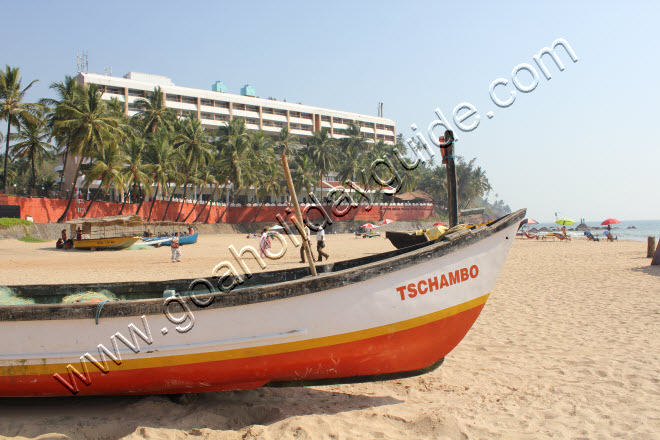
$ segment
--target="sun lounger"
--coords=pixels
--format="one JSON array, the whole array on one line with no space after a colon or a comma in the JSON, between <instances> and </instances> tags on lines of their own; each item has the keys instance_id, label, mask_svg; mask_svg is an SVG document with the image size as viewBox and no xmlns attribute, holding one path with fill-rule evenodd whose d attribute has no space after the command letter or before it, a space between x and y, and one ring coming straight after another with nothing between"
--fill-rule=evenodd
<instances>
[{"instance_id":1,"label":"sun lounger","mask_svg":"<svg viewBox=\"0 0 660 440\"><path fill-rule=\"evenodd\" d=\"M559 233L553 233L553 235L557 238L561 240L559 241L571 241L571 240L570 236Z\"/></svg>"},{"instance_id":2,"label":"sun lounger","mask_svg":"<svg viewBox=\"0 0 660 440\"><path fill-rule=\"evenodd\" d=\"M610 231L605 231L604 234L606 235L607 239L608 242L612 241L612 242L616 240L618 241L618 237L614 236Z\"/></svg>"},{"instance_id":3,"label":"sun lounger","mask_svg":"<svg viewBox=\"0 0 660 440\"><path fill-rule=\"evenodd\" d=\"M588 239L590 241L599 242L599 238L593 236L593 234L589 231L585 231L584 234Z\"/></svg>"}]
</instances>

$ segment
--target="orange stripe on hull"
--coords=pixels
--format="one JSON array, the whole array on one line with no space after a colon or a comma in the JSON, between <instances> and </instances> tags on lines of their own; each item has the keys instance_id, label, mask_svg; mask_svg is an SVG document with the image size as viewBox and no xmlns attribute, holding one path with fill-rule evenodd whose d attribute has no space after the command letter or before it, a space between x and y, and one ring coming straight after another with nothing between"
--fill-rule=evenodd
<instances>
[{"instance_id":1,"label":"orange stripe on hull","mask_svg":"<svg viewBox=\"0 0 660 440\"><path fill-rule=\"evenodd\" d=\"M231 359L189 364L127 370L113 370L114 363L109 363L110 371L105 375L91 365L89 371L90 384L86 385L75 378L79 395L143 394L215 391L258 388L270 382L311 380L395 373L421 369L431 365L443 358L460 342L477 318L483 307L483 303L477 306L442 319L397 332L344 343L302 350L236 359ZM50 374L6 376L0 377L0 396L45 396L72 395L70 391ZM71 377L67 374L61 374L62 378L69 383ZM79 363L73 366L81 370Z\"/></svg>"}]
</instances>

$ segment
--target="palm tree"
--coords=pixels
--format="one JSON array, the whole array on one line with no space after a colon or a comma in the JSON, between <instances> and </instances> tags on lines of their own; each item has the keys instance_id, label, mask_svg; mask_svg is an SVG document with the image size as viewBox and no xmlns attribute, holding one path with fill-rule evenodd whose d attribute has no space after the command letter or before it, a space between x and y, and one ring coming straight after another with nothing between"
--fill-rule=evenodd
<instances>
[{"instance_id":1,"label":"palm tree","mask_svg":"<svg viewBox=\"0 0 660 440\"><path fill-rule=\"evenodd\" d=\"M292 173L292 178L297 188L304 188L309 192L315 193L318 180L317 179L317 171L313 159L308 154L298 154L294 160L292 167L295 167Z\"/></svg>"},{"instance_id":2,"label":"palm tree","mask_svg":"<svg viewBox=\"0 0 660 440\"><path fill-rule=\"evenodd\" d=\"M86 217L102 188L105 188L106 194L112 185L119 188L123 188L125 184L125 179L122 173L124 165L125 157L123 151L115 142L106 146L102 149L96 149L90 152L90 156L92 162L86 172L84 181L88 188L91 183L95 180L101 180L97 190L94 194L83 216Z\"/></svg>"},{"instance_id":3,"label":"palm tree","mask_svg":"<svg viewBox=\"0 0 660 440\"><path fill-rule=\"evenodd\" d=\"M7 120L7 130L4 163L3 188L6 193L7 189L8 162L9 154L9 144L12 125L20 130L23 124L30 121L34 122L35 118L33 114L40 106L33 104L22 102L28 89L39 80L34 80L28 84L25 88L22 88L22 82L19 68L12 68L6 64L4 72L0 72L0 120Z\"/></svg>"},{"instance_id":4,"label":"palm tree","mask_svg":"<svg viewBox=\"0 0 660 440\"><path fill-rule=\"evenodd\" d=\"M174 147L180 150L184 158L182 170L184 187L183 200L185 202L187 192L189 183L193 183L193 178L199 166L201 166L212 158L211 150L212 146L208 141L208 136L199 119L195 117L191 117L185 119L178 127L179 130L175 136L174 141ZM181 214L184 204L182 202L177 218L177 222Z\"/></svg>"},{"instance_id":5,"label":"palm tree","mask_svg":"<svg viewBox=\"0 0 660 440\"><path fill-rule=\"evenodd\" d=\"M12 146L12 154L15 156L28 157L31 165L31 172L30 191L34 190L36 183L36 174L35 163L43 164L43 160L51 157L54 147L47 141L50 136L44 120L40 118L36 118L35 120L31 120L23 125L23 130L18 133L11 134L12 140L19 141Z\"/></svg>"},{"instance_id":6,"label":"palm tree","mask_svg":"<svg viewBox=\"0 0 660 440\"><path fill-rule=\"evenodd\" d=\"M166 189L170 177L176 176L176 164L180 156L178 152L174 149L170 143L170 135L166 132L161 132L160 134L152 138L147 145L146 160L149 166L148 170L151 174L153 179L157 184L147 220L150 221L153 209L158 192L161 187Z\"/></svg>"},{"instance_id":7,"label":"palm tree","mask_svg":"<svg viewBox=\"0 0 660 440\"><path fill-rule=\"evenodd\" d=\"M58 145L59 153L63 144L65 152L61 176L65 176L68 159L69 151L66 139L54 132L54 124L58 113L54 110L63 103L67 103L71 104L75 98L75 92L78 87L77 78L66 75L63 82L54 82L48 87L56 92L59 99L55 99L45 98L38 101L40 105L54 109L49 113L47 126L52 131ZM59 188L61 191L62 187L63 179L60 179Z\"/></svg>"},{"instance_id":8,"label":"palm tree","mask_svg":"<svg viewBox=\"0 0 660 440\"><path fill-rule=\"evenodd\" d=\"M232 198L232 202L238 190L245 188L248 182L252 182L255 170L252 168L253 162L253 151L251 146L250 137L245 127L244 121L240 119L234 119L225 126L218 127L217 135L218 139L216 145L218 152L218 167L226 170L228 180L229 178L236 189Z\"/></svg>"},{"instance_id":9,"label":"palm tree","mask_svg":"<svg viewBox=\"0 0 660 440\"><path fill-rule=\"evenodd\" d=\"M124 170L126 174L125 176L126 184L129 188L132 186L137 188L138 197L140 201L136 211L138 213L144 201L145 197L151 194L151 181L149 174L150 166L143 161L143 153L145 148L143 139L135 138L123 144L123 150L126 160L126 164ZM123 211L123 204L120 213L120 215ZM141 190L144 186L144 192Z\"/></svg>"},{"instance_id":10,"label":"palm tree","mask_svg":"<svg viewBox=\"0 0 660 440\"><path fill-rule=\"evenodd\" d=\"M154 91L148 94L146 99L137 99L134 103L137 107L141 107L141 111L132 117L141 123L144 128L144 133L152 135L160 128L171 129L176 118L173 110L166 107L163 91L160 86L156 86Z\"/></svg>"},{"instance_id":11,"label":"palm tree","mask_svg":"<svg viewBox=\"0 0 660 440\"><path fill-rule=\"evenodd\" d=\"M199 173L196 179L200 184L200 191L198 196L192 208L182 222L186 222L195 209L202 197L203 191L207 184L211 186L218 184L212 171L207 167L206 169L198 171ZM196 220L199 215L195 216L195 221Z\"/></svg>"},{"instance_id":12,"label":"palm tree","mask_svg":"<svg viewBox=\"0 0 660 440\"><path fill-rule=\"evenodd\" d=\"M259 158L260 165L259 166L260 173L258 175L256 189L257 187L256 195L261 199L261 203L255 214L253 221L256 221L258 215L265 203L267 196L274 194L276 198L283 190L286 185L283 170L276 158L273 149L268 149L263 151Z\"/></svg>"},{"instance_id":13,"label":"palm tree","mask_svg":"<svg viewBox=\"0 0 660 440\"><path fill-rule=\"evenodd\" d=\"M321 199L323 201L323 189L322 182L326 171L334 170L336 166L339 162L338 157L338 150L335 141L330 136L329 132L326 128L322 128L321 131L315 132L309 141L309 145L311 149L310 153L314 161L316 166L320 171Z\"/></svg>"},{"instance_id":14,"label":"palm tree","mask_svg":"<svg viewBox=\"0 0 660 440\"><path fill-rule=\"evenodd\" d=\"M95 84L90 84L76 90L74 102L68 103L63 103L56 108L57 115L54 124L54 130L67 139L71 153L75 154L78 163L73 181L75 187L80 172L80 168L84 160L94 151L102 154L107 145L117 144L124 135L121 129L121 119L101 98L102 94ZM71 206L74 190L70 192L68 203L63 213L58 220L58 223L65 220Z\"/></svg>"}]
</instances>

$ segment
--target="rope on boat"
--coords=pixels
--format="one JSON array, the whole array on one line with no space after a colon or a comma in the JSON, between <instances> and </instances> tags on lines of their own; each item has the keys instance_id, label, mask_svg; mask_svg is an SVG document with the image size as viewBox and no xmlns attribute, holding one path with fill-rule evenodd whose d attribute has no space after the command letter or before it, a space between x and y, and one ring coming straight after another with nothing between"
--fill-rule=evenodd
<instances>
[{"instance_id":1,"label":"rope on boat","mask_svg":"<svg viewBox=\"0 0 660 440\"><path fill-rule=\"evenodd\" d=\"M98 321L102 310L105 303L106 303L110 300L108 300L107 299L102 301L98 304L95 319L95 324L98 325Z\"/></svg>"}]
</instances>

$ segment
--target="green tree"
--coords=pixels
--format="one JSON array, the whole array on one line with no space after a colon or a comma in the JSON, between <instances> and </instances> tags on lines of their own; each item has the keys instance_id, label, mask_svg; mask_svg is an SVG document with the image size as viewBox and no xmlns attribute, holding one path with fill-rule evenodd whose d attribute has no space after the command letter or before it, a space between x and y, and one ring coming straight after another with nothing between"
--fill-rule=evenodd
<instances>
[{"instance_id":1,"label":"green tree","mask_svg":"<svg viewBox=\"0 0 660 440\"><path fill-rule=\"evenodd\" d=\"M170 142L170 134L164 131L150 139L147 145L146 161L148 165L148 171L151 175L153 180L157 184L147 220L150 221L153 209L158 192L161 187L166 189L171 177L175 177L177 173L176 168L180 155L173 147ZM162 192L167 195L165 190Z\"/></svg>"},{"instance_id":2,"label":"green tree","mask_svg":"<svg viewBox=\"0 0 660 440\"><path fill-rule=\"evenodd\" d=\"M22 80L20 76L20 69L11 67L6 65L4 71L0 71L0 120L7 120L7 133L5 137L6 143L4 159L3 188L6 193L7 191L8 162L10 150L9 145L12 125L20 131L24 123L29 122L35 122L35 118L34 113L41 107L35 104L22 102L26 93L37 80L33 80L24 88L22 88Z\"/></svg>"},{"instance_id":3,"label":"green tree","mask_svg":"<svg viewBox=\"0 0 660 440\"><path fill-rule=\"evenodd\" d=\"M35 163L42 164L45 159L51 158L54 147L48 141L50 134L45 122L43 118L37 117L26 122L23 126L22 131L10 135L16 143L12 145L11 149L13 156L19 156L28 158L31 165L31 169L30 190L34 190L36 183L36 170Z\"/></svg>"},{"instance_id":4,"label":"green tree","mask_svg":"<svg viewBox=\"0 0 660 440\"><path fill-rule=\"evenodd\" d=\"M124 134L121 128L122 120L101 98L102 94L95 84L90 84L76 90L73 102L64 102L56 108L56 120L54 124L54 129L58 135L65 137L71 150L70 154L74 154L77 159L77 166L74 176L73 183L77 182L82 164L93 152L102 153L106 146L116 144L123 138ZM65 210L58 220L59 223L65 220L71 206L74 191L72 190Z\"/></svg>"},{"instance_id":5,"label":"green tree","mask_svg":"<svg viewBox=\"0 0 660 440\"><path fill-rule=\"evenodd\" d=\"M78 85L76 78L66 75L63 82L54 82L48 87L56 93L57 99L46 98L39 100L39 104L47 108L53 109L49 113L47 123L48 127L54 136L57 144L57 153L59 154L64 148L64 156L63 167L61 175L64 176L66 173L69 151L68 145L63 133L57 133L54 129L54 125L58 114L55 109L59 106L65 103L72 104L75 98ZM59 185L61 191L64 179L61 179Z\"/></svg>"},{"instance_id":6,"label":"green tree","mask_svg":"<svg viewBox=\"0 0 660 440\"><path fill-rule=\"evenodd\" d=\"M142 98L135 101L134 105L142 109L132 117L144 127L144 132L151 135L155 134L158 129L172 129L176 118L174 111L166 106L164 94L160 86L156 86L153 92L148 93L146 100Z\"/></svg>"},{"instance_id":7,"label":"green tree","mask_svg":"<svg viewBox=\"0 0 660 440\"><path fill-rule=\"evenodd\" d=\"M122 144L123 153L126 160L126 164L124 168L126 185L137 190L137 196L140 201L136 211L138 213L144 201L145 197L151 195L151 179L149 175L150 167L143 159L145 148L144 140L140 138L134 138ZM120 215L123 211L123 204L120 213Z\"/></svg>"},{"instance_id":8,"label":"green tree","mask_svg":"<svg viewBox=\"0 0 660 440\"><path fill-rule=\"evenodd\" d=\"M338 149L334 139L331 138L329 132L326 128L322 128L319 132L314 132L309 141L310 153L316 167L319 171L319 183L321 186L321 200L323 200L323 188L322 183L326 172L334 170L339 162L338 157Z\"/></svg>"},{"instance_id":9,"label":"green tree","mask_svg":"<svg viewBox=\"0 0 660 440\"><path fill-rule=\"evenodd\" d=\"M227 177L231 182L235 189L231 202L233 203L236 193L244 188L249 187L248 182L252 181L255 170L252 168L253 162L253 152L249 134L242 119L234 119L225 126L218 127L216 146L218 153L218 166L227 170Z\"/></svg>"},{"instance_id":10,"label":"green tree","mask_svg":"<svg viewBox=\"0 0 660 440\"><path fill-rule=\"evenodd\" d=\"M115 142L100 149L95 149L90 152L90 157L92 161L85 173L85 177L84 182L88 188L96 180L100 180L100 183L84 213L82 218L86 217L91 207L96 200L103 187L109 193L109 188L114 185L117 189L125 187L125 180L123 170L126 158L123 151Z\"/></svg>"}]
</instances>

